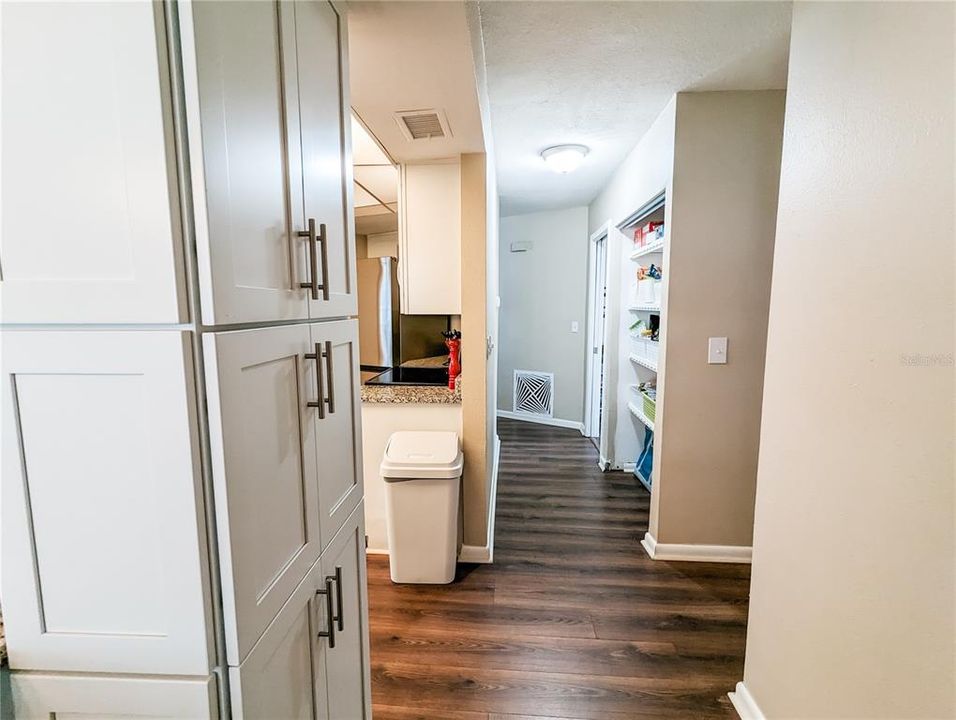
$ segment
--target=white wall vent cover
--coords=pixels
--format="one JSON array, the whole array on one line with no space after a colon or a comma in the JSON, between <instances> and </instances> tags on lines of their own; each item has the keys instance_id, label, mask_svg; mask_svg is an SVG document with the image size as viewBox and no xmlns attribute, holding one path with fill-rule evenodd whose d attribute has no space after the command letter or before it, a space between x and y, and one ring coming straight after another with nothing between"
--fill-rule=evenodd
<instances>
[{"instance_id":1,"label":"white wall vent cover","mask_svg":"<svg viewBox=\"0 0 956 720\"><path fill-rule=\"evenodd\" d=\"M410 141L431 139L435 138L452 137L444 112L434 109L400 111L395 113L394 117L405 138Z\"/></svg>"},{"instance_id":2,"label":"white wall vent cover","mask_svg":"<svg viewBox=\"0 0 956 720\"><path fill-rule=\"evenodd\" d=\"M517 413L549 418L553 417L553 373L547 373L532 371L514 370L513 412Z\"/></svg>"}]
</instances>

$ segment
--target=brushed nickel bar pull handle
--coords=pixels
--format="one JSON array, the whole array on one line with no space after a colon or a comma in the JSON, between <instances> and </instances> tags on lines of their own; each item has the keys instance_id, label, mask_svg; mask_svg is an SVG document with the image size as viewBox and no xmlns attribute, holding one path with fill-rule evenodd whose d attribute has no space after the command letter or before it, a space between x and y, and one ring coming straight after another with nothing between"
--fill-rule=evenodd
<instances>
[{"instance_id":1,"label":"brushed nickel bar pull handle","mask_svg":"<svg viewBox=\"0 0 956 720\"><path fill-rule=\"evenodd\" d=\"M311 359L316 361L316 373L317 391L318 401L307 401L307 407L312 407L317 408L319 419L325 419L325 401L323 398L323 369L322 358L323 354L319 343L315 343L314 352L304 354L304 358Z\"/></svg>"},{"instance_id":2,"label":"brushed nickel bar pull handle","mask_svg":"<svg viewBox=\"0 0 956 720\"><path fill-rule=\"evenodd\" d=\"M310 269L310 282L304 283L300 283L300 288L309 288L311 292L311 296L313 300L318 300L320 287L318 283L316 244L316 231L314 218L308 218L308 229L296 233L297 237L308 240L309 249ZM324 235L324 225L322 225L322 231Z\"/></svg>"},{"instance_id":3,"label":"brushed nickel bar pull handle","mask_svg":"<svg viewBox=\"0 0 956 720\"><path fill-rule=\"evenodd\" d=\"M334 394L334 371L332 349L332 345L331 341L325 341L325 356L327 367L327 372L328 388L327 401L329 409L329 413L335 413Z\"/></svg>"},{"instance_id":4,"label":"brushed nickel bar pull handle","mask_svg":"<svg viewBox=\"0 0 956 720\"><path fill-rule=\"evenodd\" d=\"M321 263L323 283L315 287L322 290L323 300L328 301L330 297L328 261L328 246L326 229L326 225L322 223L319 230L318 241L320 243L321 255ZM318 299L314 294L312 299ZM313 278L316 277L313 270Z\"/></svg>"},{"instance_id":5,"label":"brushed nickel bar pull handle","mask_svg":"<svg viewBox=\"0 0 956 720\"><path fill-rule=\"evenodd\" d=\"M336 566L335 569L336 599L337 613L334 617L338 624L338 629L340 632L344 631L344 616L342 572L342 566Z\"/></svg>"},{"instance_id":6,"label":"brushed nickel bar pull handle","mask_svg":"<svg viewBox=\"0 0 956 720\"><path fill-rule=\"evenodd\" d=\"M328 645L330 649L335 647L335 619L333 615L332 604L332 592L331 585L334 579L333 575L325 577L325 588L316 590L316 596L325 596L326 602L326 617L328 630L324 631L320 630L317 634L317 638L328 638Z\"/></svg>"}]
</instances>

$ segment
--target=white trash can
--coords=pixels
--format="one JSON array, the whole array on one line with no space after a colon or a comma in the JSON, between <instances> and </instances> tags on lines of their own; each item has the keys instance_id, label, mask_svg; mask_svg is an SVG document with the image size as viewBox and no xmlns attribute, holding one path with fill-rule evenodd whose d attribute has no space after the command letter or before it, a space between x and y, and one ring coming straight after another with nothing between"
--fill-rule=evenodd
<instances>
[{"instance_id":1,"label":"white trash can","mask_svg":"<svg viewBox=\"0 0 956 720\"><path fill-rule=\"evenodd\" d=\"M449 431L403 431L392 434L386 447L381 467L386 493L386 517L391 579L396 583L419 583L446 584L454 581L458 547L458 507L463 458L457 433Z\"/></svg>"}]
</instances>

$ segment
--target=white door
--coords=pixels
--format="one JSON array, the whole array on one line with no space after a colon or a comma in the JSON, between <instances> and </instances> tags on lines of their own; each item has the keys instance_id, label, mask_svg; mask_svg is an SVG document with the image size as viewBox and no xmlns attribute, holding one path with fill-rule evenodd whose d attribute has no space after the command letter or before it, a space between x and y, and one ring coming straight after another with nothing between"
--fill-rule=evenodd
<instances>
[{"instance_id":1,"label":"white door","mask_svg":"<svg viewBox=\"0 0 956 720\"><path fill-rule=\"evenodd\" d=\"M360 504L323 555L321 563L325 577L335 577L334 627L335 631L334 647L327 643L325 658L328 691L329 717L337 719L358 719L371 717L367 582L365 556L364 504Z\"/></svg>"},{"instance_id":2,"label":"white door","mask_svg":"<svg viewBox=\"0 0 956 720\"><path fill-rule=\"evenodd\" d=\"M206 592L204 527L189 343L180 332L7 331L3 335L2 571L2 599L12 669L204 675L210 673L211 631L206 622L210 604Z\"/></svg>"},{"instance_id":3,"label":"white door","mask_svg":"<svg viewBox=\"0 0 956 720\"><path fill-rule=\"evenodd\" d=\"M316 429L308 402L315 397L315 363L303 357L312 350L309 325L303 324L204 335L210 437L222 573L228 663L238 666L320 554L320 516L316 469Z\"/></svg>"},{"instance_id":4,"label":"white door","mask_svg":"<svg viewBox=\"0 0 956 720\"><path fill-rule=\"evenodd\" d=\"M587 435L592 438L600 438L603 411L605 377L604 372L607 293L606 289L607 263L607 234L592 243L592 262L591 267L589 309L590 313L589 322L588 386L586 390L587 400L586 419Z\"/></svg>"},{"instance_id":5,"label":"white door","mask_svg":"<svg viewBox=\"0 0 956 720\"><path fill-rule=\"evenodd\" d=\"M6 323L175 323L185 319L182 287L176 279L182 256L169 106L169 79L162 5L147 3L4 2L2 10L3 112L2 137L2 220L0 257L0 319Z\"/></svg>"},{"instance_id":6,"label":"white door","mask_svg":"<svg viewBox=\"0 0 956 720\"><path fill-rule=\"evenodd\" d=\"M12 702L17 720L45 720L66 718L108 720L157 720L161 718L172 720L212 720L219 717L215 679L211 676L201 679L170 679L135 677L115 677L100 675L69 675L15 672L10 675Z\"/></svg>"},{"instance_id":7,"label":"white door","mask_svg":"<svg viewBox=\"0 0 956 720\"><path fill-rule=\"evenodd\" d=\"M182 6L183 60L187 86L187 103L203 322L209 325L308 318L309 283L308 241L296 234L307 229L303 222L301 158L297 103L294 11L292 3L258 2L197 2Z\"/></svg>"},{"instance_id":8,"label":"white door","mask_svg":"<svg viewBox=\"0 0 956 720\"><path fill-rule=\"evenodd\" d=\"M326 323L318 323L310 325L314 356L317 350L319 357L314 363L320 393L314 398L320 406L313 408L312 418L316 425L315 444L322 540L323 548L327 545L361 500L364 493L361 435L361 412L358 343L358 323L355 319Z\"/></svg>"},{"instance_id":9,"label":"white door","mask_svg":"<svg viewBox=\"0 0 956 720\"><path fill-rule=\"evenodd\" d=\"M230 669L230 691L233 717L237 720L324 720L328 718L327 686L324 666L325 638L319 633L327 633L328 594L323 594L327 585L318 561L298 586L241 665ZM346 716L336 716L334 720L346 720Z\"/></svg>"},{"instance_id":10,"label":"white door","mask_svg":"<svg viewBox=\"0 0 956 720\"><path fill-rule=\"evenodd\" d=\"M314 319L355 315L357 311L356 273L352 203L352 166L349 132L349 122L346 21L331 4L324 1L295 3L296 42L304 199L303 226L307 228L310 218L320 232L324 225L324 236L309 249L314 253L316 272L313 276L322 287L310 295L310 317Z\"/></svg>"}]
</instances>

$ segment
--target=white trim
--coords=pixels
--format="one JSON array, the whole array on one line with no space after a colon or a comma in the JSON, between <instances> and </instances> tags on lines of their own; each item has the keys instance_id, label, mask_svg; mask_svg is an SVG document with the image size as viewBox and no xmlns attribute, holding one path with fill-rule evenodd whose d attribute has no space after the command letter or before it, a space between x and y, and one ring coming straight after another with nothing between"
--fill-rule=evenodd
<instances>
[{"instance_id":1,"label":"white trim","mask_svg":"<svg viewBox=\"0 0 956 720\"><path fill-rule=\"evenodd\" d=\"M591 428L594 412L594 387L594 358L589 349L594 347L597 330L594 321L594 311L597 300L596 269L597 244L604 239L604 283L605 297L611 265L609 261L610 255L610 230L613 225L610 219L590 235L588 250L588 265L586 363L584 419L581 432L587 437L597 437L600 446L601 427ZM607 311L605 310L601 341L602 349L605 345L608 332ZM603 407L607 407L606 399L608 391L606 382L602 389L602 399ZM606 364L607 352L602 352L602 365ZM605 380L608 373L604 372Z\"/></svg>"},{"instance_id":2,"label":"white trim","mask_svg":"<svg viewBox=\"0 0 956 720\"><path fill-rule=\"evenodd\" d=\"M389 554L388 549L384 549L372 548L368 547L370 548L366 548L366 555L381 555L388 556Z\"/></svg>"},{"instance_id":3,"label":"white trim","mask_svg":"<svg viewBox=\"0 0 956 720\"><path fill-rule=\"evenodd\" d=\"M670 561L715 562L736 563L751 563L752 547L746 546L683 544L666 544L658 543L651 533L647 531L641 544L651 559Z\"/></svg>"},{"instance_id":4,"label":"white trim","mask_svg":"<svg viewBox=\"0 0 956 720\"><path fill-rule=\"evenodd\" d=\"M491 482L488 523L486 542L485 546L462 545L459 551L458 558L459 562L488 564L493 562L496 507L498 476L501 443L499 437L495 434L495 441Z\"/></svg>"},{"instance_id":5,"label":"white trim","mask_svg":"<svg viewBox=\"0 0 956 720\"><path fill-rule=\"evenodd\" d=\"M525 414L504 410L497 410L497 417L502 418L516 420L577 430L583 434L584 432L584 426L582 422L566 420L558 418L551 418Z\"/></svg>"},{"instance_id":6,"label":"white trim","mask_svg":"<svg viewBox=\"0 0 956 720\"><path fill-rule=\"evenodd\" d=\"M727 694L730 699L733 706L741 720L766 720L766 717L759 707L743 681L737 683L735 691Z\"/></svg>"}]
</instances>

